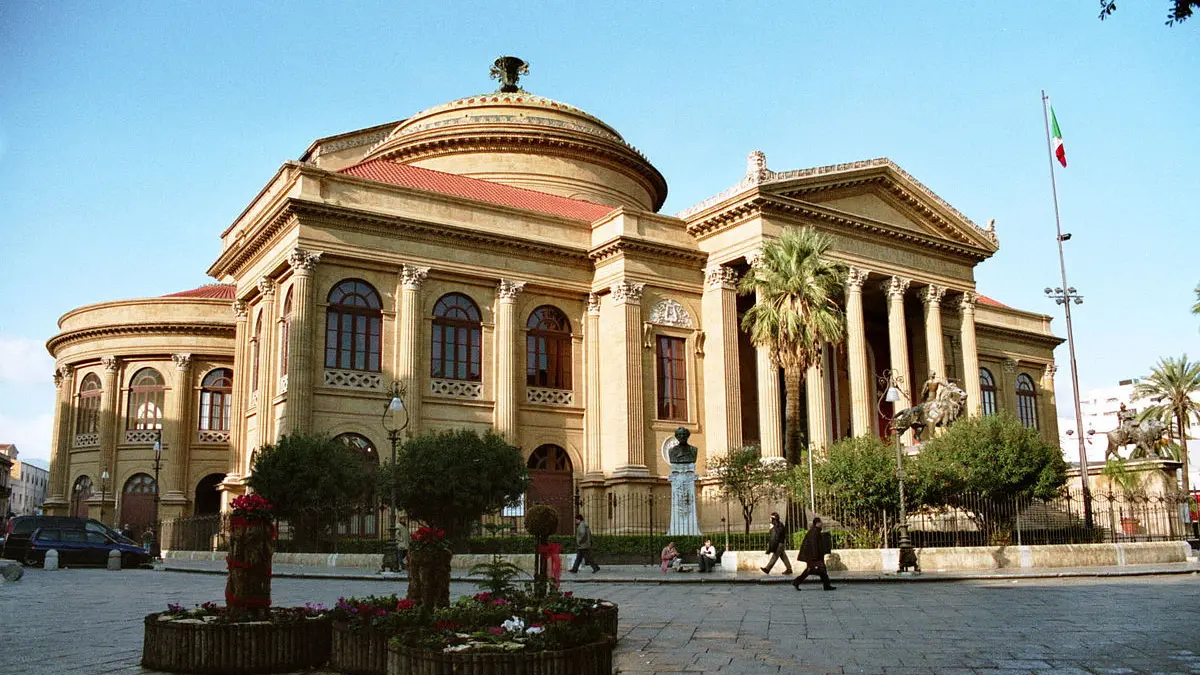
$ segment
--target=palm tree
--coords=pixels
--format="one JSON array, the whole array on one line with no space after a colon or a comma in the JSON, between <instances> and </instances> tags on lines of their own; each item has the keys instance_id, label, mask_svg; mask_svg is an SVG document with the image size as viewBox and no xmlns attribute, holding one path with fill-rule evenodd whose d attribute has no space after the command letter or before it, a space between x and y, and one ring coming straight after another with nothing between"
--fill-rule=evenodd
<instances>
[{"instance_id":1,"label":"palm tree","mask_svg":"<svg viewBox=\"0 0 1200 675\"><path fill-rule=\"evenodd\" d=\"M1157 404L1148 408L1147 414L1157 416L1169 422L1168 426L1182 450L1183 474L1183 489L1188 490L1188 476L1189 466L1187 446L1188 431L1192 418L1200 415L1200 403L1193 397L1200 394L1200 362L1189 362L1185 354L1178 359L1167 357L1161 359L1148 377L1134 385L1134 398L1149 398Z\"/></svg>"},{"instance_id":2,"label":"palm tree","mask_svg":"<svg viewBox=\"0 0 1200 675\"><path fill-rule=\"evenodd\" d=\"M1196 301L1192 308L1192 313L1195 314L1200 315L1200 284L1198 284L1194 290L1196 297Z\"/></svg>"},{"instance_id":3,"label":"palm tree","mask_svg":"<svg viewBox=\"0 0 1200 675\"><path fill-rule=\"evenodd\" d=\"M766 244L759 259L740 282L739 291L744 294L758 293L758 301L743 317L742 328L748 331L754 346L768 349L772 363L784 369L786 402L785 414L786 456L794 461L800 457L801 441L800 387L807 369L817 363L823 343L841 343L845 330L844 314L837 302L844 284L845 267L826 256L832 245L830 238L808 227L783 229L779 238Z\"/></svg>"}]
</instances>

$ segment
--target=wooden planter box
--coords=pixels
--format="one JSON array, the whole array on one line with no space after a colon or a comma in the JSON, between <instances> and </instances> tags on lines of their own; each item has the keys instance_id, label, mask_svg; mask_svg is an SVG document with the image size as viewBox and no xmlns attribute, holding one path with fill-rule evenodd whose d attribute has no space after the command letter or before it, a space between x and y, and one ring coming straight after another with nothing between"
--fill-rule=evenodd
<instances>
[{"instance_id":1,"label":"wooden planter box","mask_svg":"<svg viewBox=\"0 0 1200 675\"><path fill-rule=\"evenodd\" d=\"M421 649L404 645L391 645L388 649L388 675L523 675L535 673L539 675L612 675L612 653L616 643L611 639L567 650L545 652L473 653L446 653Z\"/></svg>"},{"instance_id":2,"label":"wooden planter box","mask_svg":"<svg viewBox=\"0 0 1200 675\"><path fill-rule=\"evenodd\" d=\"M350 675L384 675L387 671L387 648L390 637L388 633L372 628L352 629L348 623L337 621L332 623L332 639L329 663L329 668Z\"/></svg>"},{"instance_id":3,"label":"wooden planter box","mask_svg":"<svg viewBox=\"0 0 1200 675\"><path fill-rule=\"evenodd\" d=\"M145 626L142 665L155 670L188 673L280 673L317 667L326 663L330 657L331 621L327 617L307 619L285 623L254 622L250 623L187 623L159 620L160 612L145 617Z\"/></svg>"},{"instance_id":4,"label":"wooden planter box","mask_svg":"<svg viewBox=\"0 0 1200 675\"><path fill-rule=\"evenodd\" d=\"M595 619L604 634L615 640L617 639L618 623L618 606L614 604L611 606L601 606L596 613Z\"/></svg>"}]
</instances>

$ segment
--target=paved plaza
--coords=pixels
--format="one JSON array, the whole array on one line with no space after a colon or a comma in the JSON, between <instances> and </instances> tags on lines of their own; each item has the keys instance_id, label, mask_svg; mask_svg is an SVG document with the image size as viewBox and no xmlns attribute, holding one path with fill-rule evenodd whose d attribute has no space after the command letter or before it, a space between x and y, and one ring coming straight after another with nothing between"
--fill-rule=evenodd
<instances>
[{"instance_id":1,"label":"paved plaza","mask_svg":"<svg viewBox=\"0 0 1200 675\"><path fill-rule=\"evenodd\" d=\"M621 673L909 673L953 675L975 673L1014 675L1018 673L1200 673L1200 575L1100 579L1036 579L926 583L846 583L836 592L822 592L815 583L799 594L784 584L575 584L580 593L613 599L621 606L621 636L615 660ZM121 673L148 673L139 666L143 615L163 609L169 601L190 604L223 598L223 576L144 570L71 570L48 572L30 568L21 582L0 584L0 673L7 675ZM332 603L341 595L403 593L404 583L335 579L277 579L273 586L276 604ZM474 592L473 584L455 583L452 595Z\"/></svg>"}]
</instances>

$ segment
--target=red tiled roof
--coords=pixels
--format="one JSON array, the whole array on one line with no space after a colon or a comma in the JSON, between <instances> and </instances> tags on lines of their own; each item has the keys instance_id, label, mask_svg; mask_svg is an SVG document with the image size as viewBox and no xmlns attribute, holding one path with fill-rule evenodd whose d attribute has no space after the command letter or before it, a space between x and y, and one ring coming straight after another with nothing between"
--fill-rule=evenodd
<instances>
[{"instance_id":1,"label":"red tiled roof","mask_svg":"<svg viewBox=\"0 0 1200 675\"><path fill-rule=\"evenodd\" d=\"M235 286L230 284L208 284L197 288L189 290L168 294L162 297L184 297L193 298L234 299L236 290Z\"/></svg>"},{"instance_id":2,"label":"red tiled roof","mask_svg":"<svg viewBox=\"0 0 1200 675\"><path fill-rule=\"evenodd\" d=\"M1008 308L1008 306L990 297L979 294L978 297L978 302L985 305Z\"/></svg>"},{"instance_id":3,"label":"red tiled roof","mask_svg":"<svg viewBox=\"0 0 1200 675\"><path fill-rule=\"evenodd\" d=\"M614 207L594 203L434 170L405 165L386 160L372 160L343 169L339 173L366 179L452 195L485 202L579 220L590 221L597 219L613 211Z\"/></svg>"}]
</instances>

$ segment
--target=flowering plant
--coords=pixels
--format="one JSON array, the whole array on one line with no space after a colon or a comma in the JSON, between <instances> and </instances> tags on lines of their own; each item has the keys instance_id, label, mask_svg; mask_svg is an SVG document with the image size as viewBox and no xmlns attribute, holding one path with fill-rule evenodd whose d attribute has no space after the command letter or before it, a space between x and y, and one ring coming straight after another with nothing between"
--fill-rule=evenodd
<instances>
[{"instance_id":1,"label":"flowering plant","mask_svg":"<svg viewBox=\"0 0 1200 675\"><path fill-rule=\"evenodd\" d=\"M330 613L334 620L348 623L354 629L368 627L393 632L399 632L406 628L413 627L427 623L427 613L412 600L400 599L395 595L389 596L368 596L363 598L349 597L340 597Z\"/></svg>"},{"instance_id":2,"label":"flowering plant","mask_svg":"<svg viewBox=\"0 0 1200 675\"><path fill-rule=\"evenodd\" d=\"M410 550L415 552L426 551L450 551L450 546L445 537L445 531L426 526L423 526L411 533L410 540Z\"/></svg>"},{"instance_id":3,"label":"flowering plant","mask_svg":"<svg viewBox=\"0 0 1200 675\"><path fill-rule=\"evenodd\" d=\"M167 610L159 615L159 621L171 621L189 623L236 623L247 619L243 612L211 602L206 602L189 609L179 603L168 603ZM268 620L274 623L285 623L326 616L328 611L323 605L308 603L301 607L274 607L269 609Z\"/></svg>"},{"instance_id":4,"label":"flowering plant","mask_svg":"<svg viewBox=\"0 0 1200 675\"><path fill-rule=\"evenodd\" d=\"M253 493L240 496L234 499L231 504L232 508L232 516L236 517L247 518L268 519L272 517L272 512L275 507L267 500L258 494Z\"/></svg>"}]
</instances>

